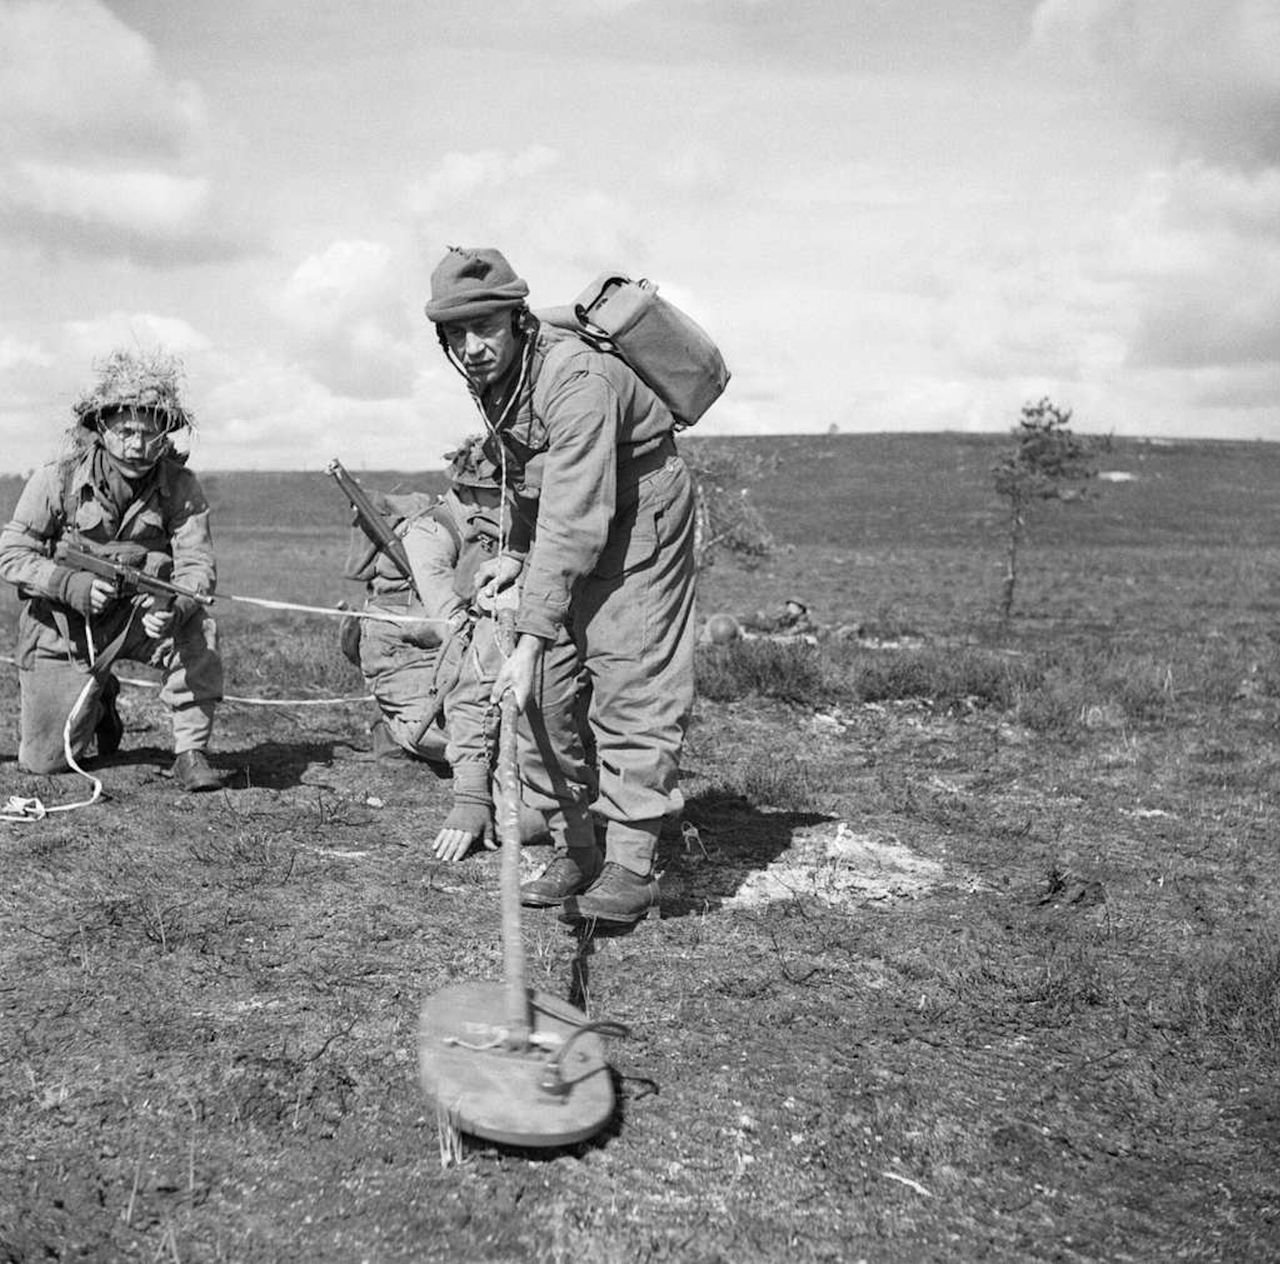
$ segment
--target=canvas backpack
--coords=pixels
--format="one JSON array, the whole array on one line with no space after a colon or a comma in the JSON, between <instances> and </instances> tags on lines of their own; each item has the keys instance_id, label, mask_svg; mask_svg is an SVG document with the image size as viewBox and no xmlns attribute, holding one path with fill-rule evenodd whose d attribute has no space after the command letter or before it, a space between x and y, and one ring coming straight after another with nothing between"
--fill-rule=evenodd
<instances>
[{"instance_id":1,"label":"canvas backpack","mask_svg":"<svg viewBox=\"0 0 1280 1264\"><path fill-rule=\"evenodd\" d=\"M598 277L571 306L542 310L536 314L549 325L571 331L597 349L618 355L661 399L682 429L694 425L723 393L731 376L722 355L712 339L696 322L658 294L658 287L647 279L633 280L619 273L607 272Z\"/></svg>"}]
</instances>

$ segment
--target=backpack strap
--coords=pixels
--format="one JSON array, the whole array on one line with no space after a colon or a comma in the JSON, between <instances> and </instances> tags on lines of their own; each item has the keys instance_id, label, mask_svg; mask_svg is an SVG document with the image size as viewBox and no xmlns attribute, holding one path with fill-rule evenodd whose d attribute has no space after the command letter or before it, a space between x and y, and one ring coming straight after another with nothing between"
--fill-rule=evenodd
<instances>
[{"instance_id":1,"label":"backpack strap","mask_svg":"<svg viewBox=\"0 0 1280 1264\"><path fill-rule=\"evenodd\" d=\"M453 516L449 511L443 498L424 512L421 516L430 519L444 528L450 537L457 553L461 554L464 544L460 530Z\"/></svg>"}]
</instances>

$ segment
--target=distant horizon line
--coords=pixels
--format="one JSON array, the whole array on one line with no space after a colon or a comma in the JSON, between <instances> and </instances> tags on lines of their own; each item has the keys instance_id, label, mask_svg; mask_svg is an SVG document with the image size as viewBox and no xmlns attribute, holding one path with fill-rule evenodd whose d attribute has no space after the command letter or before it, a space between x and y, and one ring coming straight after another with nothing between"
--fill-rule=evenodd
<instances>
[{"instance_id":1,"label":"distant horizon line","mask_svg":"<svg viewBox=\"0 0 1280 1264\"><path fill-rule=\"evenodd\" d=\"M702 442L815 439L865 440L891 438L914 440L946 438L991 443L1008 440L1014 431L1011 426L1008 430L908 430L859 431L847 430L758 432L728 434L694 433L686 437ZM1077 430L1081 437L1106 440L1120 445L1166 447L1205 445L1224 446L1253 446L1279 442L1280 436L1233 437L1117 434L1113 431ZM326 473L327 461L313 466L213 466L203 464L196 455L191 468L200 475L231 474L297 474ZM402 466L357 464L349 460L343 462L351 471L363 473L445 474L447 465ZM58 453L51 453L37 464L22 470L0 471L0 478L28 478L37 467L57 459Z\"/></svg>"}]
</instances>

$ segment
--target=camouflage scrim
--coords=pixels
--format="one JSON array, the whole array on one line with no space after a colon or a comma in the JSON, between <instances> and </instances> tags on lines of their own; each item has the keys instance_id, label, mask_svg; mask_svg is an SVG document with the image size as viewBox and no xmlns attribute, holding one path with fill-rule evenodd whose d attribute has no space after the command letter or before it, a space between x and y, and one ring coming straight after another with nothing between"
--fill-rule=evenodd
<instances>
[{"instance_id":1,"label":"camouflage scrim","mask_svg":"<svg viewBox=\"0 0 1280 1264\"><path fill-rule=\"evenodd\" d=\"M158 416L163 431L169 433L185 428L195 428L194 416L181 400L185 379L184 363L175 355L159 350L149 352L119 349L113 352L104 360L95 365L98 380L72 407L79 424L90 429L96 428L102 417L119 410L144 409Z\"/></svg>"},{"instance_id":2,"label":"camouflage scrim","mask_svg":"<svg viewBox=\"0 0 1280 1264\"><path fill-rule=\"evenodd\" d=\"M451 485L487 489L499 489L503 482L503 471L499 462L490 455L489 446L485 435L473 435L464 440L459 448L444 455L449 462L447 472Z\"/></svg>"}]
</instances>

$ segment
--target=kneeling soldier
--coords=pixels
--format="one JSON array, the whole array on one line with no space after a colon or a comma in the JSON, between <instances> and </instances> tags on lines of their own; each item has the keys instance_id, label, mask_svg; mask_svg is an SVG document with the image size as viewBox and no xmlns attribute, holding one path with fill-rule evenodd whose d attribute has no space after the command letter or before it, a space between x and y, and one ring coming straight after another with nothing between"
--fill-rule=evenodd
<instances>
[{"instance_id":1,"label":"kneeling soldier","mask_svg":"<svg viewBox=\"0 0 1280 1264\"><path fill-rule=\"evenodd\" d=\"M22 598L18 647L21 705L20 764L37 775L67 770L67 753L79 760L94 739L99 756L115 753L124 730L114 703L118 685L109 668L116 657L145 662L162 671L160 696L172 717L175 780L186 791L209 791L223 786L205 757L224 680L214 623L204 609L217 581L207 505L199 483L173 445L174 435L192 428L193 418L180 399L181 363L169 355L116 351L100 367L99 381L75 406L66 455L38 469L23 490L11 520L0 533L0 578L16 585ZM58 544L169 582L190 594L168 599L125 590L100 574L57 560Z\"/></svg>"}]
</instances>

